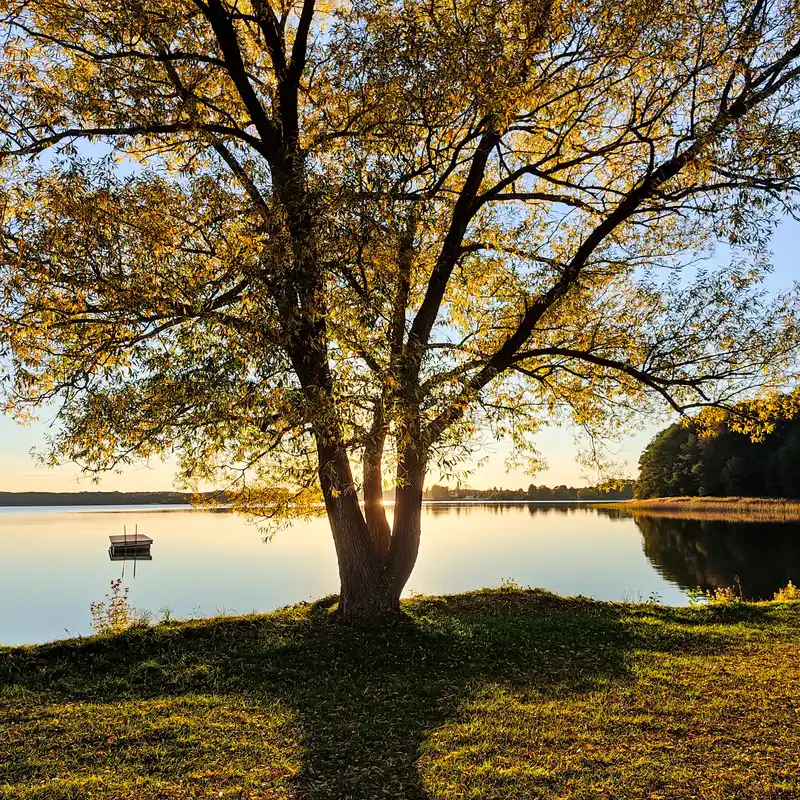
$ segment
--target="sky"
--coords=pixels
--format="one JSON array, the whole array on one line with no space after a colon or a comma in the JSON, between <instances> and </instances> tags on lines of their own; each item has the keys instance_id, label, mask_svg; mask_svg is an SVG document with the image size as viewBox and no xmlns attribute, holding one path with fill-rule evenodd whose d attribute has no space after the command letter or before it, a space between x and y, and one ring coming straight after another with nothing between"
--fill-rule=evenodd
<instances>
[{"instance_id":1,"label":"sky","mask_svg":"<svg viewBox=\"0 0 800 800\"><path fill-rule=\"evenodd\" d=\"M174 462L167 461L129 467L120 474L108 474L97 484L71 464L50 468L39 465L30 451L43 449L46 434L52 423L52 413L43 415L40 421L24 428L11 419L0 415L0 491L89 491L94 490L147 491L174 489ZM535 439L536 445L547 463L547 468L533 476L518 470L507 472L504 464L510 448L506 442L493 443L483 455L485 462L464 481L476 489L497 486L510 488L527 487L531 482L553 486L561 484L577 486L593 483L597 476L587 475L583 467L575 461L579 449L575 442L575 430L568 427L558 428L551 427L540 432ZM778 228L772 242L774 270L767 283L769 289L776 291L790 287L793 282L800 279L800 223L787 219ZM613 461L627 463L626 476L636 476L639 454L656 432L669 423L670 417L645 422L620 441L611 445ZM437 481L436 474L429 474L429 483Z\"/></svg>"}]
</instances>

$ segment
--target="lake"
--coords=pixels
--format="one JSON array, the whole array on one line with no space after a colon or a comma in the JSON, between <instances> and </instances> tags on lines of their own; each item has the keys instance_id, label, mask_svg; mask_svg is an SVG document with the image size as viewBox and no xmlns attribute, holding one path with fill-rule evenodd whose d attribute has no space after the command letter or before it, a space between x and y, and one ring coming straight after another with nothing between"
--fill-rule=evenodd
<instances>
[{"instance_id":1,"label":"lake","mask_svg":"<svg viewBox=\"0 0 800 800\"><path fill-rule=\"evenodd\" d=\"M257 526L239 515L184 507L0 508L0 644L36 643L91 632L90 602L103 600L112 579L122 577L133 606L150 610L157 620L167 607L175 618L248 613L315 599L337 591L337 572L332 542L325 518L296 523L265 542ZM453 593L512 580L566 595L580 594L603 600L649 600L675 605L688 603L687 589L732 585L738 577L747 598L768 598L790 579L800 584L800 524L710 522L627 516L613 510L569 504L425 504L419 560L406 593ZM151 561L110 562L107 536L137 529L154 540Z\"/></svg>"}]
</instances>

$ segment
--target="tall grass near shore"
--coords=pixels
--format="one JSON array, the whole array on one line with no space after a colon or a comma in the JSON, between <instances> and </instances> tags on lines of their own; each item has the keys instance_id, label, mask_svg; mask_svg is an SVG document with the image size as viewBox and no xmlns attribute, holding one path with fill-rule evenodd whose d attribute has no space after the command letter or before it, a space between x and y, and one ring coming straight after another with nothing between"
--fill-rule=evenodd
<instances>
[{"instance_id":1,"label":"tall grass near shore","mask_svg":"<svg viewBox=\"0 0 800 800\"><path fill-rule=\"evenodd\" d=\"M800 500L765 498L731 497L669 497L602 504L601 509L616 510L638 515L655 515L665 517L707 519L737 522L759 521L770 522L785 522L800 521Z\"/></svg>"}]
</instances>

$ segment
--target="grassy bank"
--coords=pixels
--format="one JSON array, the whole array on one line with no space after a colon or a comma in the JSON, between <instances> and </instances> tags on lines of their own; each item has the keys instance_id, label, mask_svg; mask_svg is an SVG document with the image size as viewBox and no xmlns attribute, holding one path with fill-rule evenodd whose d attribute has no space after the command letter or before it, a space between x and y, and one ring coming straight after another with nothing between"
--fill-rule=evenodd
<instances>
[{"instance_id":1,"label":"grassy bank","mask_svg":"<svg viewBox=\"0 0 800 800\"><path fill-rule=\"evenodd\" d=\"M119 634L0 652L0 797L9 798L407 798L594 798L788 799L800 797L800 604L741 604L684 609L608 604L527 591L497 591L407 602L405 620L385 630L345 629L330 623L325 607L302 606L263 616L166 624Z\"/></svg>"},{"instance_id":2,"label":"grassy bank","mask_svg":"<svg viewBox=\"0 0 800 800\"><path fill-rule=\"evenodd\" d=\"M702 519L714 519L736 521L800 521L800 501L768 498L730 497L674 497L636 500L602 504L604 509L616 509L632 513Z\"/></svg>"}]
</instances>

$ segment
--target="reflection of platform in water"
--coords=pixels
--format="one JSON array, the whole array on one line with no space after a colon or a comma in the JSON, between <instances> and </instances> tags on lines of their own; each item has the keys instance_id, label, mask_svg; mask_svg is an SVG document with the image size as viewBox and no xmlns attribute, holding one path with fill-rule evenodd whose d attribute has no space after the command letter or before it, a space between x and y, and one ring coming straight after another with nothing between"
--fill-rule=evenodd
<instances>
[{"instance_id":1,"label":"reflection of platform in water","mask_svg":"<svg viewBox=\"0 0 800 800\"><path fill-rule=\"evenodd\" d=\"M153 556L149 551L145 552L125 553L117 553L112 550L112 548L109 548L109 553L110 561L153 561Z\"/></svg>"},{"instance_id":2,"label":"reflection of platform in water","mask_svg":"<svg viewBox=\"0 0 800 800\"><path fill-rule=\"evenodd\" d=\"M110 543L109 552L110 560L115 561L119 561L128 559L137 560L152 560L152 556L150 550L153 540L151 538L137 532L132 535L123 534L111 535L109 537Z\"/></svg>"}]
</instances>

